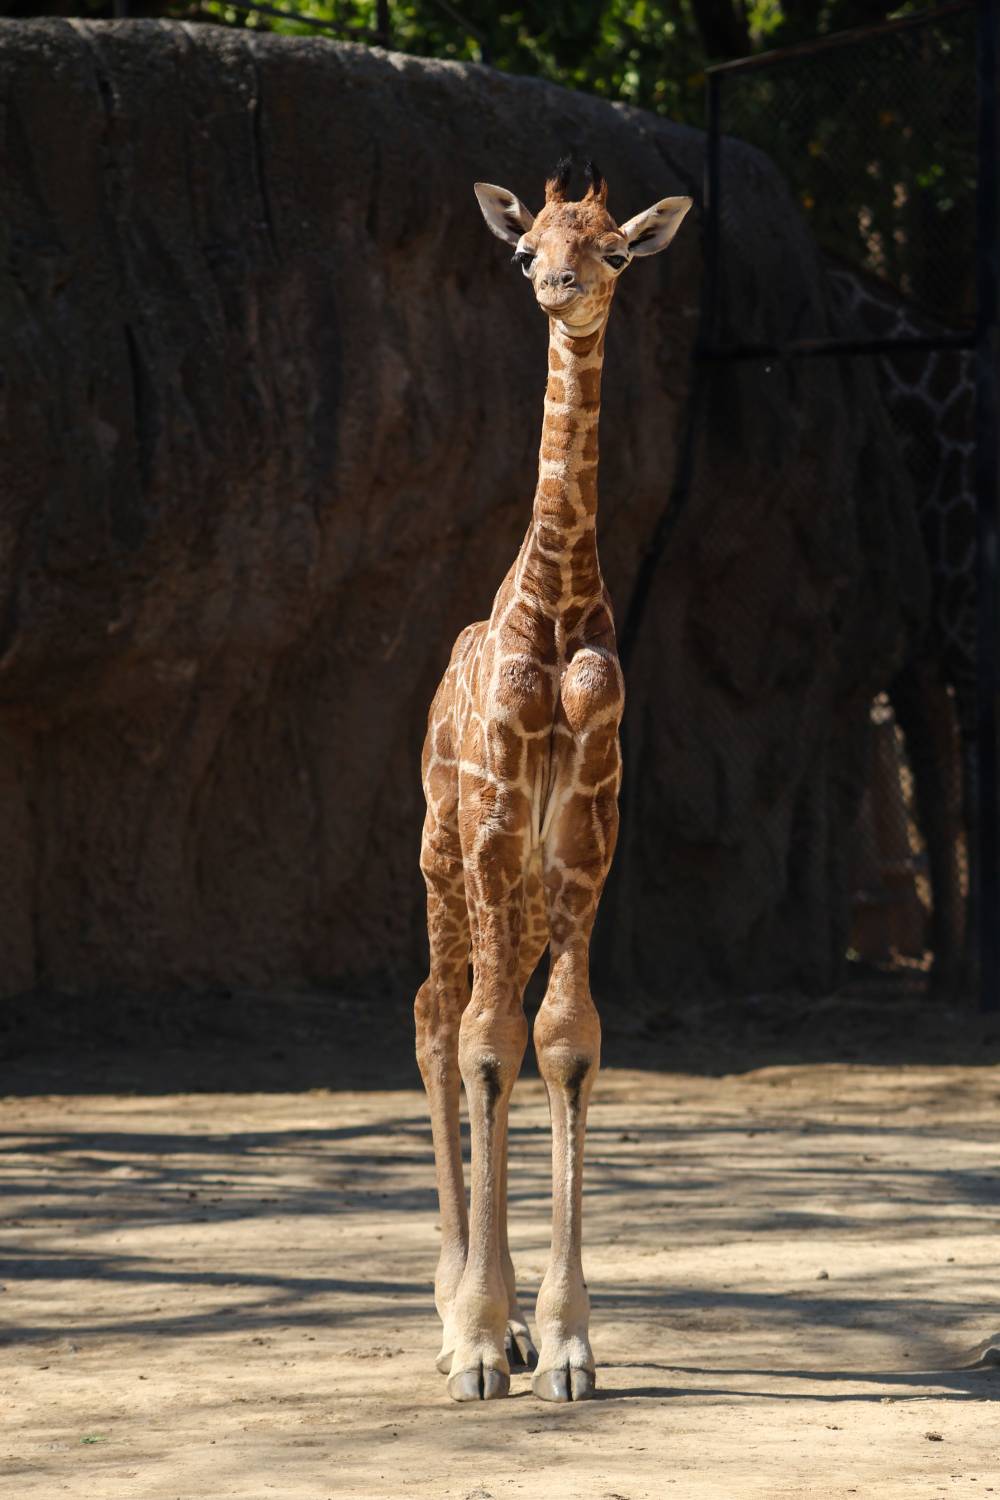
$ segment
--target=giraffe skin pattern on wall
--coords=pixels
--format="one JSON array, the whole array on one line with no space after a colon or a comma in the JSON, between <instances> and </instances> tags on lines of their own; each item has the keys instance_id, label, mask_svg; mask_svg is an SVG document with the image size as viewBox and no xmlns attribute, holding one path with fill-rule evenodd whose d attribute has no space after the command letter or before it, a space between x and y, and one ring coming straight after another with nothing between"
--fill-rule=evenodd
<instances>
[{"instance_id":1,"label":"giraffe skin pattern on wall","mask_svg":"<svg viewBox=\"0 0 1000 1500\"><path fill-rule=\"evenodd\" d=\"M932 585L926 628L889 686L896 719L904 731L913 772L920 825L927 845L932 905L929 945L934 955L932 982L937 995L952 999L974 982L977 716L976 518L973 354L963 349L905 350L878 357L879 383L910 477ZM837 319L847 331L884 339L941 334L943 326L881 281L839 263L831 263L829 277Z\"/></svg>"}]
</instances>

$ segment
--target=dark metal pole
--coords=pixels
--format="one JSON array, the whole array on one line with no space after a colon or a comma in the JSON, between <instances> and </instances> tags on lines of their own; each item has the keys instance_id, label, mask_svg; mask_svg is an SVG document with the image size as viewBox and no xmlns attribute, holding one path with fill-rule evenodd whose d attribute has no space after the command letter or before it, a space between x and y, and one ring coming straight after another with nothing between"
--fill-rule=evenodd
<instances>
[{"instance_id":1,"label":"dark metal pole","mask_svg":"<svg viewBox=\"0 0 1000 1500\"><path fill-rule=\"evenodd\" d=\"M1000 276L998 137L998 15L995 0L977 0L977 248L976 465L978 533L978 627L977 698L979 802L976 903L981 981L980 1004L984 1011L1000 1010L1000 801L997 779L997 700L1000 617L998 606L998 507L1000 503L1000 430L996 402L1000 389L1000 328L998 324L998 280Z\"/></svg>"},{"instance_id":2,"label":"dark metal pole","mask_svg":"<svg viewBox=\"0 0 1000 1500\"><path fill-rule=\"evenodd\" d=\"M376 0L376 26L375 31L378 46L389 48L391 41L391 27L389 5L389 0Z\"/></svg>"},{"instance_id":3,"label":"dark metal pole","mask_svg":"<svg viewBox=\"0 0 1000 1500\"><path fill-rule=\"evenodd\" d=\"M719 212L720 162L720 136L719 131L721 78L709 71L706 81L706 124L707 134L704 189L704 313L701 323L701 341L708 346L715 345L717 338L717 311L720 217Z\"/></svg>"},{"instance_id":4,"label":"dark metal pole","mask_svg":"<svg viewBox=\"0 0 1000 1500\"><path fill-rule=\"evenodd\" d=\"M922 9L916 14L867 26L853 27L803 43L796 44L713 65L713 71L718 74L743 73L749 70L765 71L775 65L814 57L838 48L853 46L914 29L918 30L933 21L942 20L972 9L974 4L981 4L983 0L949 0L949 3L926 10Z\"/></svg>"},{"instance_id":5,"label":"dark metal pole","mask_svg":"<svg viewBox=\"0 0 1000 1500\"><path fill-rule=\"evenodd\" d=\"M709 383L706 369L700 360L701 350L713 346L717 321L719 242L719 154L720 81L709 72L706 81L706 122L707 132L702 209L704 269L698 334L695 343L691 385L681 433L674 479L667 501L638 564L635 580L618 639L618 653L626 679L656 573L671 535L689 495L693 481L697 438L703 416L704 395ZM628 731L623 726L623 744Z\"/></svg>"}]
</instances>

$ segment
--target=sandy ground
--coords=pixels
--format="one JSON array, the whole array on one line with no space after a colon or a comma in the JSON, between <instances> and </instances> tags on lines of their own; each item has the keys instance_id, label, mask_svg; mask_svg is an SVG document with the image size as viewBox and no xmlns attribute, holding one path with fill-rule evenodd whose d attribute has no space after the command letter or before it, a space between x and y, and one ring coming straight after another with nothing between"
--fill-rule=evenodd
<instances>
[{"instance_id":1,"label":"sandy ground","mask_svg":"<svg viewBox=\"0 0 1000 1500\"><path fill-rule=\"evenodd\" d=\"M414 1089L170 1093L22 1088L0 1101L4 1145L0 1469L4 1496L138 1500L396 1498L603 1500L977 1496L1000 1494L1000 1370L989 1357L966 1369L1000 1328L996 1278L1000 1185L1000 1067L821 1063L770 1067L718 1077L614 1067L602 1073L592 1110L586 1194L586 1256L601 1399L572 1408L543 1405L519 1376L507 1401L455 1408L432 1364L439 1343L430 1287L436 1251L436 1208L423 1096ZM519 1082L512 1117L512 1247L529 1305L546 1264L548 1207L548 1115L537 1078Z\"/></svg>"}]
</instances>

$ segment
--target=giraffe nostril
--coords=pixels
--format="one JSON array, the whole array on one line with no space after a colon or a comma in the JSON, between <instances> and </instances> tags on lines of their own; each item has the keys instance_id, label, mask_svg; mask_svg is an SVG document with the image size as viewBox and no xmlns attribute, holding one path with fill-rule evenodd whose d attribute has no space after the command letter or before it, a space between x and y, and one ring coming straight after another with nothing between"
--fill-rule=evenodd
<instances>
[{"instance_id":1,"label":"giraffe nostril","mask_svg":"<svg viewBox=\"0 0 1000 1500\"><path fill-rule=\"evenodd\" d=\"M575 276L572 271L567 270L559 274L558 279L558 283L564 287L568 287L573 285L575 281Z\"/></svg>"}]
</instances>

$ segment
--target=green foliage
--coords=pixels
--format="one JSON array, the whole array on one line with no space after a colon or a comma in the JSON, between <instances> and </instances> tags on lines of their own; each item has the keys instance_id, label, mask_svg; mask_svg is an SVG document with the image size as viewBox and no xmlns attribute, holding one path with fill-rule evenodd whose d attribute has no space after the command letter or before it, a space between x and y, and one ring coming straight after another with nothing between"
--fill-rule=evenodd
<instances>
[{"instance_id":1,"label":"green foliage","mask_svg":"<svg viewBox=\"0 0 1000 1500\"><path fill-rule=\"evenodd\" d=\"M974 184L972 10L935 24L795 58L792 62L728 75L721 90L722 130L759 146L779 165L824 248L874 272L943 315L970 306ZM776 49L923 10L926 0L890 5L884 0L511 0L510 8L483 0L388 0L388 44L398 51L490 65L641 107L688 124L703 124L706 67L737 56ZM380 9L375 0L262 0L322 22L339 38L370 42L380 37ZM245 10L223 0L194 0L200 16L249 27L315 34L310 26Z\"/></svg>"},{"instance_id":2,"label":"green foliage","mask_svg":"<svg viewBox=\"0 0 1000 1500\"><path fill-rule=\"evenodd\" d=\"M975 182L974 13L970 8L924 25L797 57L765 70L745 70L726 79L721 96L722 131L760 146L783 171L823 248L887 281L946 321L960 322L972 309Z\"/></svg>"},{"instance_id":3,"label":"green foliage","mask_svg":"<svg viewBox=\"0 0 1000 1500\"><path fill-rule=\"evenodd\" d=\"M394 0L390 7L390 45L397 51L460 61L485 62L505 71L542 78L612 100L621 100L682 119L701 121L705 56L687 4L672 0L551 0L531 0L509 8L475 0L459 0L444 7L435 0ZM374 0L291 0L288 8L329 23L340 37L370 40L378 30ZM204 0L200 14L232 23L302 34L315 28L260 15L246 15L218 0Z\"/></svg>"},{"instance_id":4,"label":"green foliage","mask_svg":"<svg viewBox=\"0 0 1000 1500\"><path fill-rule=\"evenodd\" d=\"M607 99L627 102L693 125L703 121L706 65L746 51L774 47L907 11L909 4L893 7L878 0L771 0L674 0L529 0L498 6L486 0L391 0L389 7L389 44L397 51L460 61L487 62L504 71L539 77ZM379 33L376 0L270 0L273 5L326 23L343 39L371 40ZM198 14L227 23L294 33L311 33L316 28L242 10L221 0L202 0ZM744 43L720 52L712 43L716 37Z\"/></svg>"}]
</instances>

